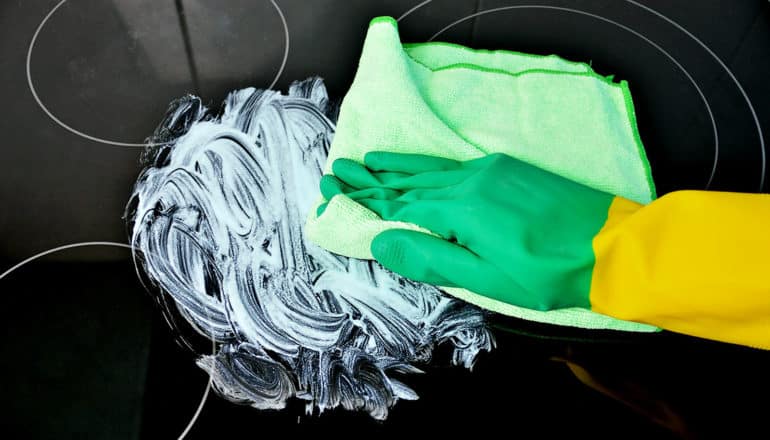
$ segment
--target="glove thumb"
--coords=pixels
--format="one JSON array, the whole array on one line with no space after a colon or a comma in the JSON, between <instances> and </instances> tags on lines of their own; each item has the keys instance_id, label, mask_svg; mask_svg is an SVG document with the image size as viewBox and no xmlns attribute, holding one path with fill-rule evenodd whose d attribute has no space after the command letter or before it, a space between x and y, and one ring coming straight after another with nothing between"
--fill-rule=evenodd
<instances>
[{"instance_id":1,"label":"glove thumb","mask_svg":"<svg viewBox=\"0 0 770 440\"><path fill-rule=\"evenodd\" d=\"M412 280L445 287L460 287L493 299L511 304L537 309L543 309L539 299L534 296L494 265L484 260L466 248L438 237L412 230L394 229L382 232L375 237L370 248L375 259L386 268Z\"/></svg>"},{"instance_id":2,"label":"glove thumb","mask_svg":"<svg viewBox=\"0 0 770 440\"><path fill-rule=\"evenodd\" d=\"M478 267L479 258L464 248L441 238L420 232L402 229L394 229L385 231L377 235L372 242L370 249L375 259L386 268L413 280L441 286L454 287L458 286L457 280L451 274L461 270L469 270L473 267Z\"/></svg>"}]
</instances>

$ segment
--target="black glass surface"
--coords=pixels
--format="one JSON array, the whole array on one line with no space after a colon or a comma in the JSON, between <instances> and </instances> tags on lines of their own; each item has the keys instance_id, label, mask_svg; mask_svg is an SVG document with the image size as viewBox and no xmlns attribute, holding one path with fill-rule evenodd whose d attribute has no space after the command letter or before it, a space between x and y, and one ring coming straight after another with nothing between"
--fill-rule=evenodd
<instances>
[{"instance_id":1,"label":"black glass surface","mask_svg":"<svg viewBox=\"0 0 770 440\"><path fill-rule=\"evenodd\" d=\"M0 130L4 134L0 169L0 274L32 255L67 244L97 241L127 242L122 212L140 167L141 144L160 121L169 102L188 92L217 107L228 91L246 86L286 88L291 82L316 74L324 77L331 96L340 100L352 81L368 21L376 15L399 16L419 4L419 0L223 0L34 0L0 2L0 94L4 99ZM436 439L469 430L477 436L534 437L655 438L767 437L766 419L770 357L764 352L667 333L640 335L581 331L497 318L498 349L479 358L473 372L449 367L440 353L424 375L405 378L421 396L417 402L400 402L384 424L340 409L309 417L299 401L282 411L257 411L210 395L187 438L265 437L270 433L355 436L420 433ZM641 0L637 3L654 9L661 17L629 1L547 0L434 0L405 17L399 24L404 41L424 41L457 20L480 13L443 31L436 39L484 48L559 55L577 61L590 61L597 72L629 81L643 141L647 149L659 194L686 188L753 192L770 190L763 167L770 124L770 5L764 0ZM195 355L178 343L136 275L128 250L111 246L84 246L59 251L26 264L0 280L4 301L3 358L5 438L178 438L198 408L208 378L194 364Z\"/></svg>"}]
</instances>

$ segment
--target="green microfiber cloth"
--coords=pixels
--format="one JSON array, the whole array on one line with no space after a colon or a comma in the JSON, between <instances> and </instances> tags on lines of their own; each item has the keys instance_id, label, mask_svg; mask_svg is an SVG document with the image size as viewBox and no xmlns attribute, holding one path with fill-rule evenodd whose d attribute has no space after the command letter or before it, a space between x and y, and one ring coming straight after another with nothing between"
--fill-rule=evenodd
<instances>
[{"instance_id":1,"label":"green microfiber cloth","mask_svg":"<svg viewBox=\"0 0 770 440\"><path fill-rule=\"evenodd\" d=\"M555 56L538 56L506 51L473 50L462 46L445 43L401 44L396 21L389 17L377 17L370 24L354 82L343 101L325 172L331 175L331 163L340 157L362 162L366 152L377 151L423 154L466 160L497 152L505 153L539 167L600 190L642 203L648 203L655 198L655 191L644 149L637 131L634 110L627 83L598 75L586 64L567 61ZM394 228L421 230L417 225L382 220L375 214L343 195L332 198L321 217L312 209L305 229L306 238L330 251L355 258L372 259L370 243L379 232ZM564 309L546 312L529 310L487 298L463 289L443 288L450 294L488 310L533 321L586 328L637 331L656 331L655 327L618 320L581 309Z\"/></svg>"}]
</instances>

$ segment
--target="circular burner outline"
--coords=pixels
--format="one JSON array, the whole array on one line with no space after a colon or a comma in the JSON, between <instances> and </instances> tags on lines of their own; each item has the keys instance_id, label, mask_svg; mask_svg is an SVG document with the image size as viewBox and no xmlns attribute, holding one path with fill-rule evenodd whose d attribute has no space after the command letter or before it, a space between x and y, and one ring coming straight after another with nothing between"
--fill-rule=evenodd
<instances>
[{"instance_id":1,"label":"circular burner outline","mask_svg":"<svg viewBox=\"0 0 770 440\"><path fill-rule=\"evenodd\" d=\"M73 243L52 248L34 255L18 263L0 274L0 281L11 273L27 264L44 256L68 249L92 246L103 246L123 248L131 250L133 252L135 248L130 245L125 243L105 241L92 241L88 242L81 242ZM176 440L183 440L187 435L198 419L206 402L212 386L212 379L210 375L200 401L192 417L180 435ZM216 341L212 337L212 354L216 356Z\"/></svg>"},{"instance_id":2,"label":"circular burner outline","mask_svg":"<svg viewBox=\"0 0 770 440\"><path fill-rule=\"evenodd\" d=\"M68 1L62 0L53 7L43 19L38 26L30 41L27 53L26 62L26 74L28 87L33 97L37 104L49 118L61 127L70 132L78 136L88 140L108 145L121 147L140 148L150 147L169 144L167 143L135 143L115 141L94 136L85 133L78 130L64 122L54 115L44 104L38 95L32 80L31 69L31 62L32 54L37 38L47 22L60 7ZM289 29L284 14L278 5L275 0L269 0L277 12L281 20L284 31L285 45L283 57L280 67L268 89L272 89L282 74L288 58L290 43Z\"/></svg>"},{"instance_id":3,"label":"circular burner outline","mask_svg":"<svg viewBox=\"0 0 770 440\"><path fill-rule=\"evenodd\" d=\"M430 39L431 40L453 26L471 18L485 14L507 10L528 8L533 9L544 9L557 10L575 13L595 18L617 26L638 36L665 55L682 70L694 86L703 100L712 123L715 142L714 162L711 174L705 188L709 188L715 175L717 167L719 154L719 145L718 130L708 101L700 88L686 69L672 56L660 46L640 33L622 24L598 15L575 9L546 5L512 5L514 6L499 7L477 12L462 18L451 23L434 34ZM758 192L762 191L765 185L766 163L766 153L764 137L762 128L751 100L738 80L732 72L725 64L707 45L686 29L673 20L651 8L631 0L623 0L629 3L643 9L662 19L682 32L708 52L728 74L742 95L752 115L760 142L761 164L761 172ZM432 2L432 0L425 0L402 14L397 20L399 22L418 9Z\"/></svg>"}]
</instances>

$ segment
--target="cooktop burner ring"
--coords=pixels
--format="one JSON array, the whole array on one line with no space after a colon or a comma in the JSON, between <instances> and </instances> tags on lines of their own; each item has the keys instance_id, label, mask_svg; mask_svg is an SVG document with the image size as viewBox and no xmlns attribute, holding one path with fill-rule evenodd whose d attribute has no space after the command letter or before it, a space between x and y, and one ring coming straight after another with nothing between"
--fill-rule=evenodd
<instances>
[{"instance_id":1,"label":"cooktop burner ring","mask_svg":"<svg viewBox=\"0 0 770 440\"><path fill-rule=\"evenodd\" d=\"M59 8L65 4L68 0L60 0L47 14L42 20L31 38L27 52L26 61L26 77L28 87L36 103L45 114L50 119L58 125L71 133L88 140L95 142L118 147L141 148L163 145L165 143L141 143L117 141L103 138L91 135L77 129L66 123L59 118L49 109L45 105L35 89L31 71L31 60L36 41L39 35L49 20ZM275 0L270 0L278 15L281 21L284 32L285 45L283 57L279 68L274 78L267 89L272 89L279 79L283 72L288 58L290 43L289 29L283 12Z\"/></svg>"},{"instance_id":2,"label":"cooktop burner ring","mask_svg":"<svg viewBox=\"0 0 770 440\"><path fill-rule=\"evenodd\" d=\"M123 248L133 251L135 248L129 244L116 242L104 241L90 241L86 242L78 242L54 247L38 253L18 263L0 274L0 281L18 269L42 257L65 250L84 247L101 246ZM206 402L213 382L210 375L200 401L194 413L177 440L181 440L185 438L199 417ZM216 356L216 341L212 338L212 354Z\"/></svg>"},{"instance_id":3,"label":"cooktop burner ring","mask_svg":"<svg viewBox=\"0 0 770 440\"><path fill-rule=\"evenodd\" d=\"M456 20L432 35L428 41L431 41L442 33L454 26L469 19L479 16L502 11L518 9L538 9L555 10L574 13L594 18L616 26L629 32L641 38L672 61L683 72L699 94L707 110L712 126L715 144L714 159L712 170L705 188L709 188L716 173L719 156L719 141L718 130L714 116L707 99L699 86L692 76L677 60L658 44L637 31L603 16L576 9L547 5L512 5L479 11ZM766 151L763 131L753 104L745 90L728 66L702 41L674 20L649 7L632 0L623 0L627 3L642 9L656 16L686 35L704 49L720 66L728 75L742 96L752 116L759 140L760 146L761 161L760 180L758 192L762 191L765 185L766 163ZM425 0L401 15L397 20L399 22L414 12L432 2L432 0Z\"/></svg>"}]
</instances>

